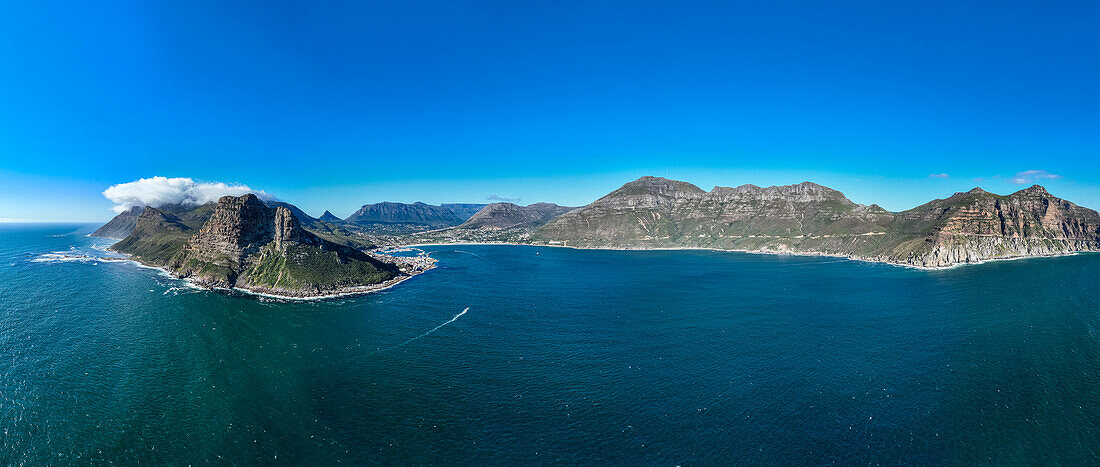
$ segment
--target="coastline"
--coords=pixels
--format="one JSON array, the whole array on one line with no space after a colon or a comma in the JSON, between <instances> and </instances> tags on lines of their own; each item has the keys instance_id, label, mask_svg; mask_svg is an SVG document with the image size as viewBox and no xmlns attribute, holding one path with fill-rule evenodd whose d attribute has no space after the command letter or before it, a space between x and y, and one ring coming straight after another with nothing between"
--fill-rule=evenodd
<instances>
[{"instance_id":1,"label":"coastline","mask_svg":"<svg viewBox=\"0 0 1100 467\"><path fill-rule=\"evenodd\" d=\"M427 246L472 245L532 246L537 247L566 248L580 250L631 251L705 251L741 253L758 255L823 257L886 265L925 271L940 271L953 269L965 266L979 265L994 262L1021 260L1039 258L1049 258L1073 256L1083 253L1092 253L1088 251L1077 251L1047 255L1022 255L991 258L973 262L956 263L944 266L923 266L906 263L887 261L866 257L844 255L813 251L787 251L765 250L729 249L700 247L665 247L643 248L611 247L594 247L507 242L456 242L452 243L420 243L396 246L393 248L417 248Z\"/></svg>"},{"instance_id":2,"label":"coastline","mask_svg":"<svg viewBox=\"0 0 1100 467\"><path fill-rule=\"evenodd\" d=\"M419 243L387 246L381 250L396 249L419 249L423 247L460 246L518 246L564 248L580 250L629 251L705 251L761 255L822 257L893 266L924 271L938 271L954 269L964 266L984 264L993 262L1071 256L1089 252L1070 252L1048 255L1024 255L986 259L981 261L969 262L933 267L886 261L872 258L833 254L814 251L789 251L730 249L699 247L659 247L649 248L599 247L503 242L457 242L449 243L427 242ZM228 288L205 284L200 280L181 276L164 267L147 264L128 255L123 257L90 257L86 259L108 262L123 262L130 263L139 267L157 270L164 276L182 281L188 288L226 293L234 293L271 299L302 302L332 300L366 295L387 290L437 267L434 260L428 268L410 273L406 273L377 284L349 287L313 295L292 295L279 293L268 289L237 287Z\"/></svg>"},{"instance_id":3,"label":"coastline","mask_svg":"<svg viewBox=\"0 0 1100 467\"><path fill-rule=\"evenodd\" d=\"M361 286L347 287L327 293L303 296L288 295L280 294L270 290L255 290L239 287L226 288L205 284L201 281L188 277L183 277L164 267L147 264L129 255L118 258L95 258L101 261L110 262L129 263L142 268L153 269L168 277L182 281L189 287L197 289L226 293L238 293L260 297L291 301L318 301L367 295L389 289L407 280L425 273L436 268L434 260L429 268L411 273L405 273L381 283Z\"/></svg>"},{"instance_id":4,"label":"coastline","mask_svg":"<svg viewBox=\"0 0 1100 467\"><path fill-rule=\"evenodd\" d=\"M185 281L193 286L206 290L237 293L253 296L290 301L320 301L361 296L383 291L396 286L405 281L434 269L434 267L412 274L406 274L374 285L350 287L319 295L303 296L282 295L268 291L260 291L237 287L230 288L207 286L193 281L187 278L174 277Z\"/></svg>"}]
</instances>

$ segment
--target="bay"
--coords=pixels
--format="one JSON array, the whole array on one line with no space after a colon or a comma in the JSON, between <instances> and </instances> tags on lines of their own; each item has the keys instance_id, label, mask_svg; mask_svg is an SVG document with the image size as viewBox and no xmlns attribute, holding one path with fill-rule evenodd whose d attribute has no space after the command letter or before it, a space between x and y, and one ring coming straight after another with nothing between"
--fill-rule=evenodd
<instances>
[{"instance_id":1,"label":"bay","mask_svg":"<svg viewBox=\"0 0 1100 467\"><path fill-rule=\"evenodd\" d=\"M1100 287L1100 254L1008 261L929 271L838 259L699 251L609 251L519 246L426 246L441 267L380 293L338 301L290 302L196 290L153 269L95 259L111 241L86 237L95 225L0 224L0 464L141 463L571 463L670 464L693 463L1095 463L1100 461Z\"/></svg>"}]
</instances>

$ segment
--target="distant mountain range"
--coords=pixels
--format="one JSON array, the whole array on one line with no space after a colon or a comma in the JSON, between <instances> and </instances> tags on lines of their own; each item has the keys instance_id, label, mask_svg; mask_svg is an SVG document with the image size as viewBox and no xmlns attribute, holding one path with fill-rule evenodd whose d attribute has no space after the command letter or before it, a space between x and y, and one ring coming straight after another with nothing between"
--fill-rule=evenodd
<instances>
[{"instance_id":1,"label":"distant mountain range","mask_svg":"<svg viewBox=\"0 0 1100 467\"><path fill-rule=\"evenodd\" d=\"M900 213L889 212L876 205L865 206L854 203L838 191L813 183L763 188L748 184L735 188L717 187L707 192L689 183L654 177L642 177L584 207L559 216L534 232L532 242L583 247L632 248L707 248L786 253L828 254L921 267L941 267L1001 258L1050 255L1100 250L1100 214L1051 195L1038 185L1003 197L976 189L931 202Z\"/></svg>"},{"instance_id":2,"label":"distant mountain range","mask_svg":"<svg viewBox=\"0 0 1100 467\"><path fill-rule=\"evenodd\" d=\"M461 229L474 229L478 228L507 229L521 227L537 227L545 224L556 217L574 209L550 203L537 203L526 206L521 206L508 202L501 202L487 205L457 227Z\"/></svg>"},{"instance_id":3,"label":"distant mountain range","mask_svg":"<svg viewBox=\"0 0 1100 467\"><path fill-rule=\"evenodd\" d=\"M655 177L642 177L581 208L571 208L543 202L522 206L511 203L441 205L390 203L367 204L343 221L328 212L316 220L288 203L272 202L264 207L277 210L285 209L309 235L338 246L367 249L375 239L361 226L380 225L414 226L413 231L386 232L386 244L468 241L545 244L590 248L706 248L761 252L835 255L918 267L939 267L1004 258L1053 255L1100 250L1100 214L1054 196L1038 185L1004 196L975 189L900 212L890 212L878 206L855 204L838 191L809 182L795 185L764 187L746 184L735 188L716 187L707 192L690 183ZM200 230L215 210L214 203L197 207L169 206L145 209L133 208L120 214L92 235L127 239L117 245L120 251L132 250L130 243L150 244L140 254L166 262L153 248L165 232Z\"/></svg>"},{"instance_id":4,"label":"distant mountain range","mask_svg":"<svg viewBox=\"0 0 1100 467\"><path fill-rule=\"evenodd\" d=\"M410 204L390 202L383 202L365 205L343 221L355 224L409 224L433 228L441 228L459 225L486 205L482 204L446 204L439 206L431 205L420 202Z\"/></svg>"}]
</instances>

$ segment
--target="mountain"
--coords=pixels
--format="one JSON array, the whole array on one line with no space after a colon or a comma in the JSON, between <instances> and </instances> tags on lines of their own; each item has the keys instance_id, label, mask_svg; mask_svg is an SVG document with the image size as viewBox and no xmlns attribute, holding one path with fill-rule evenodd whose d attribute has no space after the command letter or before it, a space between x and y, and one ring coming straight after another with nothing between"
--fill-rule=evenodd
<instances>
[{"instance_id":1,"label":"mountain","mask_svg":"<svg viewBox=\"0 0 1100 467\"><path fill-rule=\"evenodd\" d=\"M330 211L326 210L320 218L317 218L322 221L332 223L336 223L343 222L343 220L333 215Z\"/></svg>"},{"instance_id":2,"label":"mountain","mask_svg":"<svg viewBox=\"0 0 1100 467\"><path fill-rule=\"evenodd\" d=\"M507 202L501 202L487 205L458 227L460 229L474 229L479 228L502 229L521 227L532 228L540 226L548 222L552 219L573 209L550 203L537 203L526 206L521 206Z\"/></svg>"},{"instance_id":3,"label":"mountain","mask_svg":"<svg viewBox=\"0 0 1100 467\"><path fill-rule=\"evenodd\" d=\"M108 222L93 232L90 236L95 237L121 239L129 235L134 228L138 218L145 209L141 206L134 206L129 209L117 215Z\"/></svg>"},{"instance_id":4,"label":"mountain","mask_svg":"<svg viewBox=\"0 0 1100 467\"><path fill-rule=\"evenodd\" d=\"M946 199L936 200L898 214L890 230L900 241L880 254L890 261L923 266L940 266L1009 257L1041 256L1100 250L1100 213L1051 195L1040 185L1033 186L1008 195L996 195L977 188L965 193L958 193Z\"/></svg>"},{"instance_id":5,"label":"mountain","mask_svg":"<svg viewBox=\"0 0 1100 467\"><path fill-rule=\"evenodd\" d=\"M346 222L358 224L412 224L430 227L446 227L461 224L463 220L456 215L454 211L446 207L430 205L420 202L411 204L387 202L365 205L346 219Z\"/></svg>"},{"instance_id":6,"label":"mountain","mask_svg":"<svg viewBox=\"0 0 1100 467\"><path fill-rule=\"evenodd\" d=\"M94 232L89 236L96 237L122 239L128 236L133 230L139 217L146 208L142 206L134 206L119 214ZM207 205L201 206L174 204L166 205L156 208L160 211L169 214L184 216L183 221L193 224L201 225L210 214L213 203L208 203Z\"/></svg>"},{"instance_id":7,"label":"mountain","mask_svg":"<svg viewBox=\"0 0 1100 467\"><path fill-rule=\"evenodd\" d=\"M1100 214L1055 197L1038 185L1003 197L977 189L932 202L901 213L891 213L876 205L864 206L851 201L838 191L813 183L763 188L748 184L736 188L716 187L708 192L688 183L654 177L642 177L582 208L561 215L535 231L530 239L535 242L585 247L641 248L692 247L755 251L828 254L925 267L939 267L998 258L1059 254L1100 249Z\"/></svg>"},{"instance_id":8,"label":"mountain","mask_svg":"<svg viewBox=\"0 0 1100 467\"><path fill-rule=\"evenodd\" d=\"M462 221L465 221L482 209L488 205L484 204L460 203L444 203L440 206L449 209Z\"/></svg>"},{"instance_id":9,"label":"mountain","mask_svg":"<svg viewBox=\"0 0 1100 467\"><path fill-rule=\"evenodd\" d=\"M129 255L146 264L167 268L172 273L208 287L238 288L251 291L298 297L320 296L345 292L357 292L384 282L400 279L403 274L396 265L380 261L356 249L326 240L303 228L300 220L289 206L270 207L251 193L238 197L224 196L215 204L200 206L209 210L208 219L199 226L193 222L198 216L188 214L191 221L156 208L147 207L139 217L131 234L110 248Z\"/></svg>"},{"instance_id":10,"label":"mountain","mask_svg":"<svg viewBox=\"0 0 1100 467\"><path fill-rule=\"evenodd\" d=\"M265 201L264 203L268 206L273 208L284 207L291 211L291 213L299 220L300 224L308 228L314 228L318 225L319 220L310 216L303 211L292 204L280 201Z\"/></svg>"}]
</instances>

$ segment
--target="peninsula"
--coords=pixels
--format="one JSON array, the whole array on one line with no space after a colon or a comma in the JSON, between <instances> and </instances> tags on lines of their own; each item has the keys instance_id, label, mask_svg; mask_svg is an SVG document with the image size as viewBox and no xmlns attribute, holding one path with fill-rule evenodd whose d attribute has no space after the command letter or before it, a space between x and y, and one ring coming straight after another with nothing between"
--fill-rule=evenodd
<instances>
[{"instance_id":1,"label":"peninsula","mask_svg":"<svg viewBox=\"0 0 1100 467\"><path fill-rule=\"evenodd\" d=\"M111 250L131 255L132 259L147 265L162 268L199 286L214 289L231 289L286 298L317 298L367 293L391 286L432 267L430 257L399 258L367 253L353 247L322 238L323 233L316 233L306 229L294 213L297 209L280 202L273 208L251 193L239 197L225 196L218 201L175 214L153 207L145 207L135 221L132 231L122 240L111 246ZM131 210L121 215L132 215Z\"/></svg>"}]
</instances>

